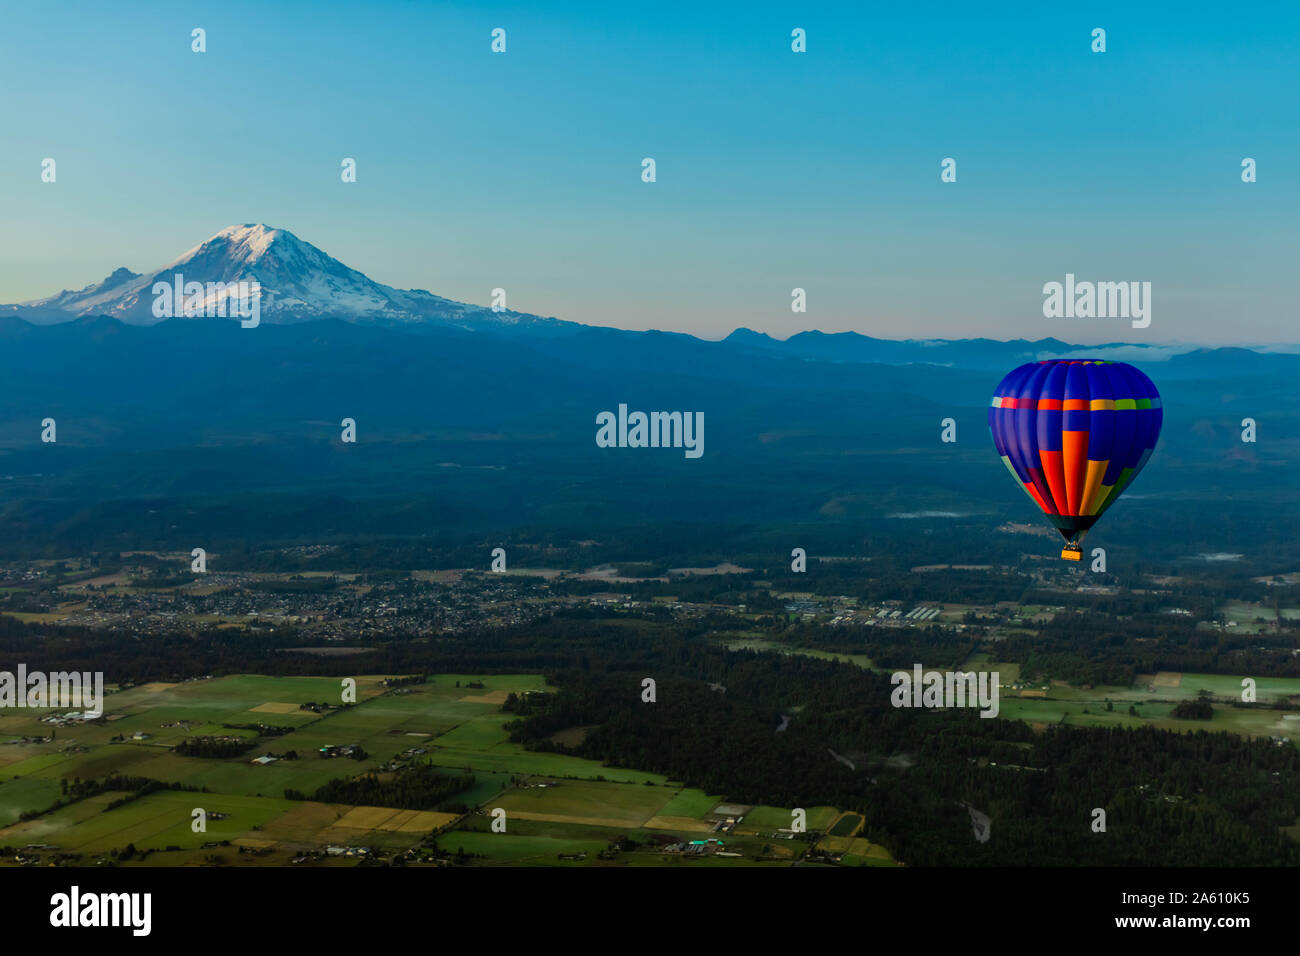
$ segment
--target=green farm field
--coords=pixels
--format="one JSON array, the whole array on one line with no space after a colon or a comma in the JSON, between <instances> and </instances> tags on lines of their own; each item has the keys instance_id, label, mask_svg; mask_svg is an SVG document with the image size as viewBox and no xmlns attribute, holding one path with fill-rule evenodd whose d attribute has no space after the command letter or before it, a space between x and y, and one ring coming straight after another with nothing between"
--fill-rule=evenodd
<instances>
[{"instance_id":1,"label":"green farm field","mask_svg":"<svg viewBox=\"0 0 1300 956\"><path fill-rule=\"evenodd\" d=\"M1019 697L1004 693L1000 701L1000 716L1037 725L1068 724L1078 726L1105 726L1136 727L1146 724L1177 731L1212 730L1254 737L1284 738L1300 746L1300 678L1255 678L1256 703L1266 706L1234 706L1243 692L1243 676L1186 673L1164 673L1156 675L1141 675L1132 687L1105 685L1082 687L1052 681L1042 697ZM1177 703L1196 699L1203 690L1212 696L1213 717L1209 720L1187 720L1171 716ZM1136 710L1136 716L1129 713L1130 706ZM1006 665L989 664L995 669Z\"/></svg>"},{"instance_id":2,"label":"green farm field","mask_svg":"<svg viewBox=\"0 0 1300 956\"><path fill-rule=\"evenodd\" d=\"M370 857L401 853L409 863L436 862L437 854L467 853L458 861L472 865L658 865L688 861L665 846L712 838L709 855L688 857L696 865L788 864L807 847L802 841L770 849L770 831L790 826L791 808L755 807L733 834L714 832L725 797L686 787L657 774L619 768L564 754L529 751L510 741L501 705L508 693L545 692L546 683L540 675L438 675L425 683L388 688L379 674L356 678L356 703L316 712L300 705L341 701L338 678L236 676L133 687L105 695L104 720L55 726L41 720L53 711L11 710L0 716L0 845L12 848L3 865L24 852L56 853L75 865L321 865L354 866L367 857L347 850L365 847ZM372 771L386 777L404 763L428 763L447 776L473 775L471 786L425 811L319 802L309 797L328 782ZM180 741L200 735L242 737L256 742L252 750L230 758L185 757L173 749ZM64 783L103 780L111 775L154 780L169 788L140 795L118 788L73 800ZM808 829L823 828L840 814L835 807L808 807ZM321 758L322 747L360 744L366 759ZM260 725L291 729L269 737L228 725ZM492 810L505 811L506 832L491 832ZM196 833L191 824L196 807L208 814L206 829ZM266 752L281 757L263 766L250 761ZM297 791L309 799L288 799L285 790Z\"/></svg>"},{"instance_id":3,"label":"green farm field","mask_svg":"<svg viewBox=\"0 0 1300 956\"><path fill-rule=\"evenodd\" d=\"M732 633L718 637L717 641L731 651L746 650L774 652L805 656L825 660L847 662L868 670L874 669L874 664L869 656L861 654L838 653L815 648L801 647L755 636L749 637Z\"/></svg>"}]
</instances>

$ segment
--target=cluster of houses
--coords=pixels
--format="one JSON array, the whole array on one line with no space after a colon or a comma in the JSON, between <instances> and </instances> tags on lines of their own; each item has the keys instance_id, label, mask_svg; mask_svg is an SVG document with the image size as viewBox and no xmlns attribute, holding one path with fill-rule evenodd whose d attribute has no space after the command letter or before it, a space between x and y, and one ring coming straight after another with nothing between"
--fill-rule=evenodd
<instances>
[{"instance_id":1,"label":"cluster of houses","mask_svg":"<svg viewBox=\"0 0 1300 956\"><path fill-rule=\"evenodd\" d=\"M114 743L123 742L128 739L139 742L151 739L152 735L144 731L137 731L132 734L129 739L125 734L117 734L110 738L110 742Z\"/></svg>"},{"instance_id":2,"label":"cluster of houses","mask_svg":"<svg viewBox=\"0 0 1300 956\"><path fill-rule=\"evenodd\" d=\"M53 732L49 737L43 736L25 735L16 739L4 741L6 743L19 745L52 743L55 739Z\"/></svg>"},{"instance_id":3,"label":"cluster of houses","mask_svg":"<svg viewBox=\"0 0 1300 956\"><path fill-rule=\"evenodd\" d=\"M37 851L58 851L59 847L53 844L41 843L32 843L27 845L24 850L17 851L11 860L15 863L21 865L41 865L42 860Z\"/></svg>"},{"instance_id":4,"label":"cluster of houses","mask_svg":"<svg viewBox=\"0 0 1300 956\"><path fill-rule=\"evenodd\" d=\"M261 582L244 573L211 571L200 586L186 585L173 589L134 588L128 593L114 586L75 585L65 587L60 593L74 591L85 607L66 612L68 623L104 630L124 630L143 635L164 634L184 623L186 616L201 616L242 623L252 631L285 624L299 625L316 640L327 643L415 634L425 636L486 625L511 626L534 620L547 610L540 598L550 598L546 584L531 580L501 580L502 575L468 575L449 583L410 581L376 585L363 594L353 583L341 582L339 587L318 592L267 591L253 586ZM559 602L571 607L582 603L581 597Z\"/></svg>"},{"instance_id":5,"label":"cluster of houses","mask_svg":"<svg viewBox=\"0 0 1300 956\"><path fill-rule=\"evenodd\" d=\"M745 806L730 804L718 804L707 817L712 820L711 832L718 832L729 833L733 831L737 824L741 823L751 808Z\"/></svg>"},{"instance_id":6,"label":"cluster of houses","mask_svg":"<svg viewBox=\"0 0 1300 956\"><path fill-rule=\"evenodd\" d=\"M40 718L41 722L57 726L75 725L89 721L101 719L104 715L88 715L81 711L71 711L63 714L50 714Z\"/></svg>"},{"instance_id":7,"label":"cluster of houses","mask_svg":"<svg viewBox=\"0 0 1300 956\"><path fill-rule=\"evenodd\" d=\"M369 857L372 851L369 847L357 847L330 845L325 848L326 854L330 856L357 857Z\"/></svg>"},{"instance_id":8,"label":"cluster of houses","mask_svg":"<svg viewBox=\"0 0 1300 956\"><path fill-rule=\"evenodd\" d=\"M799 599L785 605L784 609L787 614L797 614L805 618L810 618L825 612L825 607L820 603L816 601L807 599Z\"/></svg>"},{"instance_id":9,"label":"cluster of houses","mask_svg":"<svg viewBox=\"0 0 1300 956\"><path fill-rule=\"evenodd\" d=\"M938 617L944 609L941 605L927 604L921 604L904 613L900 607L890 607L894 602L886 602L867 623L885 623L912 624L926 622Z\"/></svg>"},{"instance_id":10,"label":"cluster of houses","mask_svg":"<svg viewBox=\"0 0 1300 956\"><path fill-rule=\"evenodd\" d=\"M691 856L718 855L716 856L739 858L742 854L725 850L725 843L719 838L708 838L707 839L695 840L668 844L661 848L663 852Z\"/></svg>"},{"instance_id":11,"label":"cluster of houses","mask_svg":"<svg viewBox=\"0 0 1300 956\"><path fill-rule=\"evenodd\" d=\"M319 748L319 752L321 757L326 759L336 757L351 757L356 755L361 749L359 744L348 744L346 745L325 745Z\"/></svg>"},{"instance_id":12,"label":"cluster of houses","mask_svg":"<svg viewBox=\"0 0 1300 956\"><path fill-rule=\"evenodd\" d=\"M327 857L338 857L368 859L376 858L371 847L364 846L327 845L323 850L318 849L305 851L290 860L290 864L298 865ZM413 851L408 851L407 856L409 857Z\"/></svg>"}]
</instances>

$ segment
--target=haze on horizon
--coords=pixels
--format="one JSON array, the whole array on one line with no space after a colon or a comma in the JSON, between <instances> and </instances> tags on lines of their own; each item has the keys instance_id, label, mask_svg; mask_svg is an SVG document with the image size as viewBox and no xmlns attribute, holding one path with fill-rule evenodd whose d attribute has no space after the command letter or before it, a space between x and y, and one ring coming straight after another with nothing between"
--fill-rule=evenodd
<instances>
[{"instance_id":1,"label":"haze on horizon","mask_svg":"<svg viewBox=\"0 0 1300 956\"><path fill-rule=\"evenodd\" d=\"M988 12L973 5L913 12L738 5L706 11L673 2L628 12L569 2L542 13L516 7L312 4L142 5L140 18L77 1L52 33L39 8L10 9L0 47L8 136L0 157L0 196L9 226L0 236L0 303L33 300L100 281L115 269L154 270L233 222L281 226L380 283L485 305L494 287L506 288L511 308L595 325L666 329L717 339L742 326L783 338L809 328L893 338L1057 338L1074 343L1293 344L1296 181L1285 172L1300 135L1286 112L1296 96L1297 7L1275 3L1238 18L1182 18L1115 7ZM1042 286L1072 273L1082 280L1152 282L1152 326L1134 330L1125 319L1044 319ZM491 29L508 30L507 53L489 52ZM958 182L940 183L940 160L957 159ZM807 289L808 312L791 313L791 288ZM357 183L340 183L342 158L357 159ZM190 52L190 29L206 29L208 52ZM790 52L792 28L807 30L808 53ZM1092 28L1107 29L1107 53L1090 52ZM1257 160L1258 182L1241 182L1241 158ZM57 183L40 182L42 158L57 160ZM658 182L640 181L644 156L656 158Z\"/></svg>"}]
</instances>

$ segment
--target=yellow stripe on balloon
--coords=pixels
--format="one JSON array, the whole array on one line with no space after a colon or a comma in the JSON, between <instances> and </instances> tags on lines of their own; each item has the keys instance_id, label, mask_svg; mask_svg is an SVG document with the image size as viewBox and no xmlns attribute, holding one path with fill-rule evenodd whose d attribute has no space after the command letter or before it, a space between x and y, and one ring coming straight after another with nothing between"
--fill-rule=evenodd
<instances>
[{"instance_id":1,"label":"yellow stripe on balloon","mask_svg":"<svg viewBox=\"0 0 1300 956\"><path fill-rule=\"evenodd\" d=\"M1083 500L1088 503L1081 513L1087 515L1096 515L1113 486L1101 483L1109 462L1105 461L1089 461Z\"/></svg>"}]
</instances>

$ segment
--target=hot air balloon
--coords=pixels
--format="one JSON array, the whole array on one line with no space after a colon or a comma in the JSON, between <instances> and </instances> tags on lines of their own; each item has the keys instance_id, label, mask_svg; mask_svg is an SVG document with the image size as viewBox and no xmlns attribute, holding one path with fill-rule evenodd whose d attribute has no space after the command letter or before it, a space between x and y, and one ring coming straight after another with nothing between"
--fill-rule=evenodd
<instances>
[{"instance_id":1,"label":"hot air balloon","mask_svg":"<svg viewBox=\"0 0 1300 956\"><path fill-rule=\"evenodd\" d=\"M1023 489L1066 539L1062 559L1081 561L1083 538L1144 467L1156 445L1162 421L1161 398L1148 376L1129 364L1092 359L1056 360L1023 364L1003 378L995 392L988 415L993 442L1004 463Z\"/></svg>"}]
</instances>

